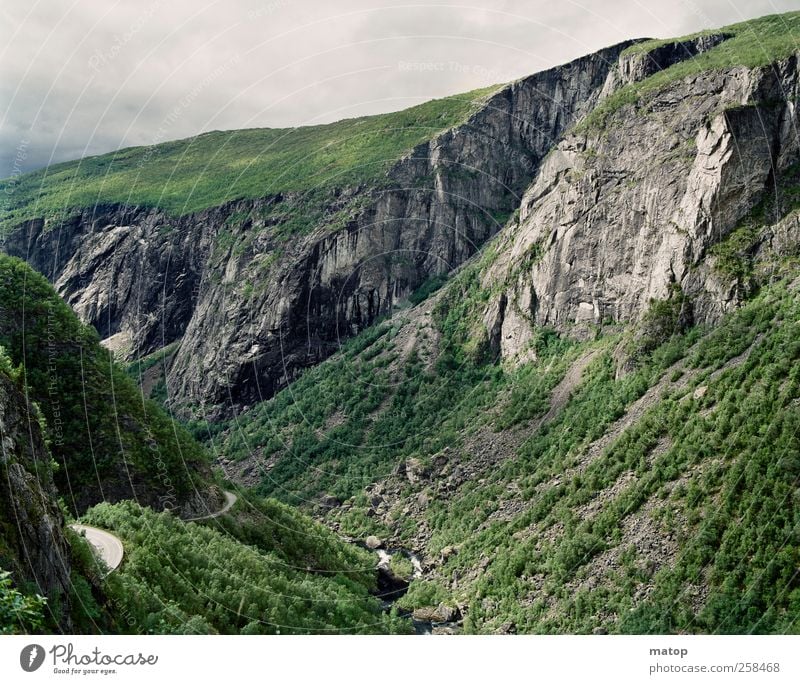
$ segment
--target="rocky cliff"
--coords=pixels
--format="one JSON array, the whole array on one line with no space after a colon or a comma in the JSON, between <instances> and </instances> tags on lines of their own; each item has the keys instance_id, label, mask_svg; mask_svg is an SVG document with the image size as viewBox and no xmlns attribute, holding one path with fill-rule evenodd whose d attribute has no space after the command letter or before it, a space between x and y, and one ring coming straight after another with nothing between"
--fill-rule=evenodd
<instances>
[{"instance_id":1,"label":"rocky cliff","mask_svg":"<svg viewBox=\"0 0 800 684\"><path fill-rule=\"evenodd\" d=\"M295 377L300 370L330 355L342 340L369 326L431 277L447 273L467 259L502 226L538 170L540 161L567 129L596 104L609 73L628 42L516 82L495 93L468 121L420 145L395 164L379 187L349 187L326 193L287 194L240 202L175 219L155 210L99 206L82 212L55 228L45 228L44 220L27 222L7 238L6 251L23 257L50 278L67 302L105 337L115 336L116 348L132 358L181 339L169 376L170 393L177 405L204 405L229 408L268 397ZM298 217L307 224L302 235L282 236L282 227Z\"/></svg>"},{"instance_id":2,"label":"rocky cliff","mask_svg":"<svg viewBox=\"0 0 800 684\"><path fill-rule=\"evenodd\" d=\"M167 395L174 406L211 417L234 412L267 398L337 349L340 343L391 312L427 280L453 272L508 223L494 248L497 257L483 280L495 295L483 314L491 346L507 357L523 357L536 327L547 326L581 337L601 323L635 321L652 302L680 294L692 303L684 318L711 323L737 302L747 285L719 273L711 252L769 197L777 177L787 174L796 160L797 58L793 55L754 66L738 66L741 26L678 40L623 44L513 83L491 94L468 119L411 150L374 183L279 193L175 217L156 209L97 205L52 228L43 219L26 222L8 236L5 249L25 258L54 282L59 294L125 358L137 357L179 341L169 360Z\"/></svg>"},{"instance_id":3,"label":"rocky cliff","mask_svg":"<svg viewBox=\"0 0 800 684\"><path fill-rule=\"evenodd\" d=\"M494 346L506 357L518 356L526 350L536 327L547 326L583 337L594 328L609 322L625 323L638 320L653 300L666 300L679 291L691 304L694 321L710 325L739 303L745 283L720 268L715 248L758 211L773 222L794 205L792 196L781 192L781 185L794 184L798 160L798 61L796 55L765 67L710 71L677 80L609 113L600 121L590 121L562 139L547 158L538 177L521 202L519 219L503 236L496 250L499 255L483 282L499 291L485 315Z\"/></svg>"},{"instance_id":4,"label":"rocky cliff","mask_svg":"<svg viewBox=\"0 0 800 684\"><path fill-rule=\"evenodd\" d=\"M64 531L65 521L57 502L51 471L51 457L45 444L39 423L39 413L28 402L17 383L5 372L0 370L0 493L0 524L3 528L0 543L0 567L11 571L18 585L25 586L32 583L34 592L48 597L51 608L60 612L53 615L65 628L69 626L70 550Z\"/></svg>"}]
</instances>

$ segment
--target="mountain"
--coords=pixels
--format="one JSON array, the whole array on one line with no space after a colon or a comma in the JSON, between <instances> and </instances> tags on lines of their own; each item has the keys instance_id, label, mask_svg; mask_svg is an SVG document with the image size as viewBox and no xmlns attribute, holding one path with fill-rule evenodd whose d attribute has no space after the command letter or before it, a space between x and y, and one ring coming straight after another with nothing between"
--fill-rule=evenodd
<instances>
[{"instance_id":1,"label":"mountain","mask_svg":"<svg viewBox=\"0 0 800 684\"><path fill-rule=\"evenodd\" d=\"M170 400L184 412L224 413L267 397L337 349L339 340L368 327L432 277L443 275L472 256L512 213L552 143L596 102L611 68L627 43L507 86L436 101L402 112L310 128L209 134L181 142L119 152L25 176L8 186L12 203L1 222L7 227L6 250L27 260L54 283L60 295L127 358L136 358L179 340L169 369Z\"/></svg>"},{"instance_id":2,"label":"mountain","mask_svg":"<svg viewBox=\"0 0 800 684\"><path fill-rule=\"evenodd\" d=\"M402 633L411 630L409 622L384 612L376 596L378 576L371 556L292 508L273 501L250 496L246 506L209 517L207 513L223 507L205 449L155 403L144 399L134 382L99 344L96 332L81 323L44 278L19 259L1 255L0 264L0 410L0 634L33 632L96 633ZM118 535L125 552L123 565L111 575L84 539L66 525L73 516Z\"/></svg>"},{"instance_id":3,"label":"mountain","mask_svg":"<svg viewBox=\"0 0 800 684\"><path fill-rule=\"evenodd\" d=\"M623 51L606 84L607 97L553 145L507 225L430 297L364 333L274 397L238 415L214 439L228 476L307 509L348 537L378 536L387 548L406 548L421 558L423 573L399 604L424 616L443 604L463 615L462 629L471 632L795 632L800 609L796 569L800 554L797 511L799 401L797 380L800 232L798 221L797 56L772 33L789 36L800 20L795 13L675 41L637 44ZM654 59L692 58L656 69Z\"/></svg>"},{"instance_id":4,"label":"mountain","mask_svg":"<svg viewBox=\"0 0 800 684\"><path fill-rule=\"evenodd\" d=\"M293 529L326 529L324 558L345 557L344 538L391 555L389 573L410 585L395 607L443 630L488 633L795 633L800 612L800 520L798 513L800 394L800 149L798 127L800 13L794 11L675 39L631 41L501 87L430 103L404 112L309 128L220 133L73 162L5 182L4 248L45 274L86 325L92 325L146 391L185 418L214 454L225 475L271 511L248 523L241 510L223 523L226 536L124 503L96 506L86 518L149 550L118 577L140 606L172 583L141 526L180 541L174 549L205 545L245 574L286 561L287 536L275 536L270 517L288 515ZM185 599L170 613L137 616L150 631L169 630L198 615L197 631L259 630L259 613L284 610L253 596L253 609L232 623ZM365 604L366 613L328 615L330 629L364 631L370 612L370 577L347 585ZM218 586L209 558L191 564L198 584ZM19 333L6 342L14 364L31 364ZM269 561L250 559L242 545L258 550L267 538ZM327 584L313 587L336 607L342 598ZM297 631L316 631L293 614L281 616ZM307 596L295 607L320 626ZM403 630L392 615L377 631ZM28 370L31 393L47 387ZM12 300L27 290L18 283L3 295ZM99 360L98 339L82 328ZM311 567L330 568L313 551ZM28 303L6 317L17 322Z\"/></svg>"}]
</instances>

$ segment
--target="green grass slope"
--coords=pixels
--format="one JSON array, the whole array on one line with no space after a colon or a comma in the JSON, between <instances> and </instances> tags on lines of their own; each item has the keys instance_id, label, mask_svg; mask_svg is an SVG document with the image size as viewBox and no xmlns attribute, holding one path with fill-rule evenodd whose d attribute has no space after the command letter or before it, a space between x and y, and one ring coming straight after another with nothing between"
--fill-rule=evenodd
<instances>
[{"instance_id":1,"label":"green grass slope","mask_svg":"<svg viewBox=\"0 0 800 684\"><path fill-rule=\"evenodd\" d=\"M431 101L399 112L339 121L331 124L285 129L250 129L208 133L191 138L147 147L126 148L117 152L56 165L18 177L0 181L0 194L6 206L0 205L0 233L28 219L41 217L54 222L84 208L90 208L99 203L161 208L174 216L186 214L241 198L256 198L287 192L303 192L334 187L350 187L365 183L380 186L390 166L417 145L466 120L496 87Z\"/></svg>"},{"instance_id":2,"label":"green grass slope","mask_svg":"<svg viewBox=\"0 0 800 684\"><path fill-rule=\"evenodd\" d=\"M579 124L579 128L602 127L610 115L624 105L639 103L672 82L697 75L704 72L743 66L752 68L765 66L787 58L800 51L800 11L767 16L712 30L697 33L673 39L644 41L626 49L621 56L645 53L664 44L687 41L705 34L726 34L730 37L711 49L655 73L642 81L625 86L604 101Z\"/></svg>"}]
</instances>

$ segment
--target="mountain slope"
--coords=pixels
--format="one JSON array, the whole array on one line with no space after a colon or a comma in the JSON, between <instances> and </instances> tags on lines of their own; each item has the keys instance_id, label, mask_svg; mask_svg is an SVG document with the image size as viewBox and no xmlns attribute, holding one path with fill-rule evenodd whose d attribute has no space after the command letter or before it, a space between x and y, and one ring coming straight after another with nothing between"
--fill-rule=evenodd
<instances>
[{"instance_id":1,"label":"mountain slope","mask_svg":"<svg viewBox=\"0 0 800 684\"><path fill-rule=\"evenodd\" d=\"M686 39L634 46L622 53L602 103L553 148L505 229L429 299L362 334L276 396L238 415L214 438L228 476L307 509L349 537L378 536L387 548L406 548L422 557L423 574L399 603L424 614L443 602L458 610L465 632L796 632L800 615L798 573L797 463L800 228L798 209L798 62L793 50L797 13ZM653 53L672 58L705 47L708 58L652 66ZM758 56L721 51L727 42L732 46L759 44L772 52ZM765 40L746 43L747 30L764 30ZM623 96L625 78L640 78Z\"/></svg>"},{"instance_id":2,"label":"mountain slope","mask_svg":"<svg viewBox=\"0 0 800 684\"><path fill-rule=\"evenodd\" d=\"M343 537L420 557L420 568L398 605L426 617L448 615L449 628L469 632L796 633L800 616L799 420L800 408L800 150L797 119L800 13L789 13L673 40L620 45L499 89L457 125L432 137L386 168L386 178L239 200L180 216L149 206L97 206L50 226L41 215L15 227L5 245L45 272L78 312L131 358L155 351L141 366L164 363L166 400L198 416L227 476L252 492L301 507ZM369 573L348 577L341 560L371 563L291 510L266 503L255 520L224 518L219 522L230 537L126 504L93 508L87 520L116 529L141 554L120 575L147 630L219 631L336 630L402 629L391 617L378 616ZM248 574L297 598L289 608L245 587ZM212 557L180 554L201 542L225 559L225 573ZM288 539L307 526L322 542L293 546ZM304 564L332 576L332 585L294 572ZM157 608L165 586L181 598L165 612ZM215 610L185 587L207 586ZM163 536L181 543L158 551ZM323 616L315 595L333 607ZM233 606L240 593L253 605Z\"/></svg>"},{"instance_id":3,"label":"mountain slope","mask_svg":"<svg viewBox=\"0 0 800 684\"><path fill-rule=\"evenodd\" d=\"M0 365L0 633L52 632L87 633L408 633L411 623L384 612L376 596L377 574L372 557L295 510L273 501L250 497L245 505L202 523L184 521L178 516L218 508L206 454L181 426L171 422L159 407L139 397L133 381L113 364L107 351L98 346L96 334L81 324L43 277L18 260L0 256L0 341ZM122 565L111 574L86 541L66 527L63 500L84 516L80 520L119 533L126 549Z\"/></svg>"},{"instance_id":4,"label":"mountain slope","mask_svg":"<svg viewBox=\"0 0 800 684\"><path fill-rule=\"evenodd\" d=\"M460 607L467 631L488 632L512 622L519 632L794 632L800 615L796 569L800 556L797 511L798 455L800 299L797 256L785 268L794 278L764 287L759 295L714 328L692 327L684 331L670 323L602 334L597 340L575 343L543 330L535 342L537 358L516 368L476 356L469 340L459 336L460 309L448 316L448 305L470 293L460 278L441 295L431 328L425 314L394 328L386 323L382 335L321 364L275 398L238 417L219 441L228 475L258 485L258 490L304 506L342 533L362 539L376 534L388 548L408 548L422 557L423 575L400 602L410 610L444 602ZM434 334L440 350L434 364L426 363Z\"/></svg>"},{"instance_id":5,"label":"mountain slope","mask_svg":"<svg viewBox=\"0 0 800 684\"><path fill-rule=\"evenodd\" d=\"M380 602L369 592L375 589L376 575L371 555L343 542L328 530L290 508L273 502L251 499L248 511L229 513L208 525L183 522L166 512L159 514L128 501L113 505L101 504L88 511L84 521L113 531L123 539L128 557L120 570L108 579L107 588L114 613L126 617L123 632L193 634L409 633L410 622L382 612Z\"/></svg>"},{"instance_id":6,"label":"mountain slope","mask_svg":"<svg viewBox=\"0 0 800 684\"><path fill-rule=\"evenodd\" d=\"M172 422L159 406L143 399L134 382L113 363L108 352L100 347L96 332L80 322L43 277L17 258L0 255L0 341L14 366L19 367L31 400L38 403L46 422L46 437L59 468L55 474L56 485L73 512L79 514L93 503L133 498L151 506L186 511L215 509L221 496L212 482L208 457L182 427Z\"/></svg>"},{"instance_id":7,"label":"mountain slope","mask_svg":"<svg viewBox=\"0 0 800 684\"><path fill-rule=\"evenodd\" d=\"M42 433L39 412L29 404L20 385L18 376L4 350L0 349L0 493L0 571L9 571L17 586L47 598L48 603L41 611L42 620L47 615L49 626L71 627L70 613L71 561L68 541L64 531L64 518L57 504L52 472L53 464ZM45 626L11 618L8 624L0 624L0 632Z\"/></svg>"},{"instance_id":8,"label":"mountain slope","mask_svg":"<svg viewBox=\"0 0 800 684\"><path fill-rule=\"evenodd\" d=\"M496 88L488 88L429 102L401 112L344 120L331 124L285 129L253 129L211 132L191 138L144 147L127 148L116 152L60 164L0 183L9 203L1 224L4 231L26 221L41 218L55 224L72 214L103 204L163 209L170 217L191 214L239 199L254 199L274 195L379 182L399 156L439 133L466 120Z\"/></svg>"}]
</instances>

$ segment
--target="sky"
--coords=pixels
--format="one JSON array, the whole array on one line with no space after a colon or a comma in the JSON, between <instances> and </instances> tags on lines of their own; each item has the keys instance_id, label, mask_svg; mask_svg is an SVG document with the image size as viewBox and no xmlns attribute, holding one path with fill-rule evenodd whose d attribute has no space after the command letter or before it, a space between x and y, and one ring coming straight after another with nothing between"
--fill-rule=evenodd
<instances>
[{"instance_id":1,"label":"sky","mask_svg":"<svg viewBox=\"0 0 800 684\"><path fill-rule=\"evenodd\" d=\"M797 0L603 0L575 2L568 0L471 0L403 3L371 0L31 0L1 3L0 16L0 177L12 176L60 161L217 130L254 127L288 127L327 122L353 116L399 110L423 101L516 79L632 37L668 37L798 8Z\"/></svg>"}]
</instances>

